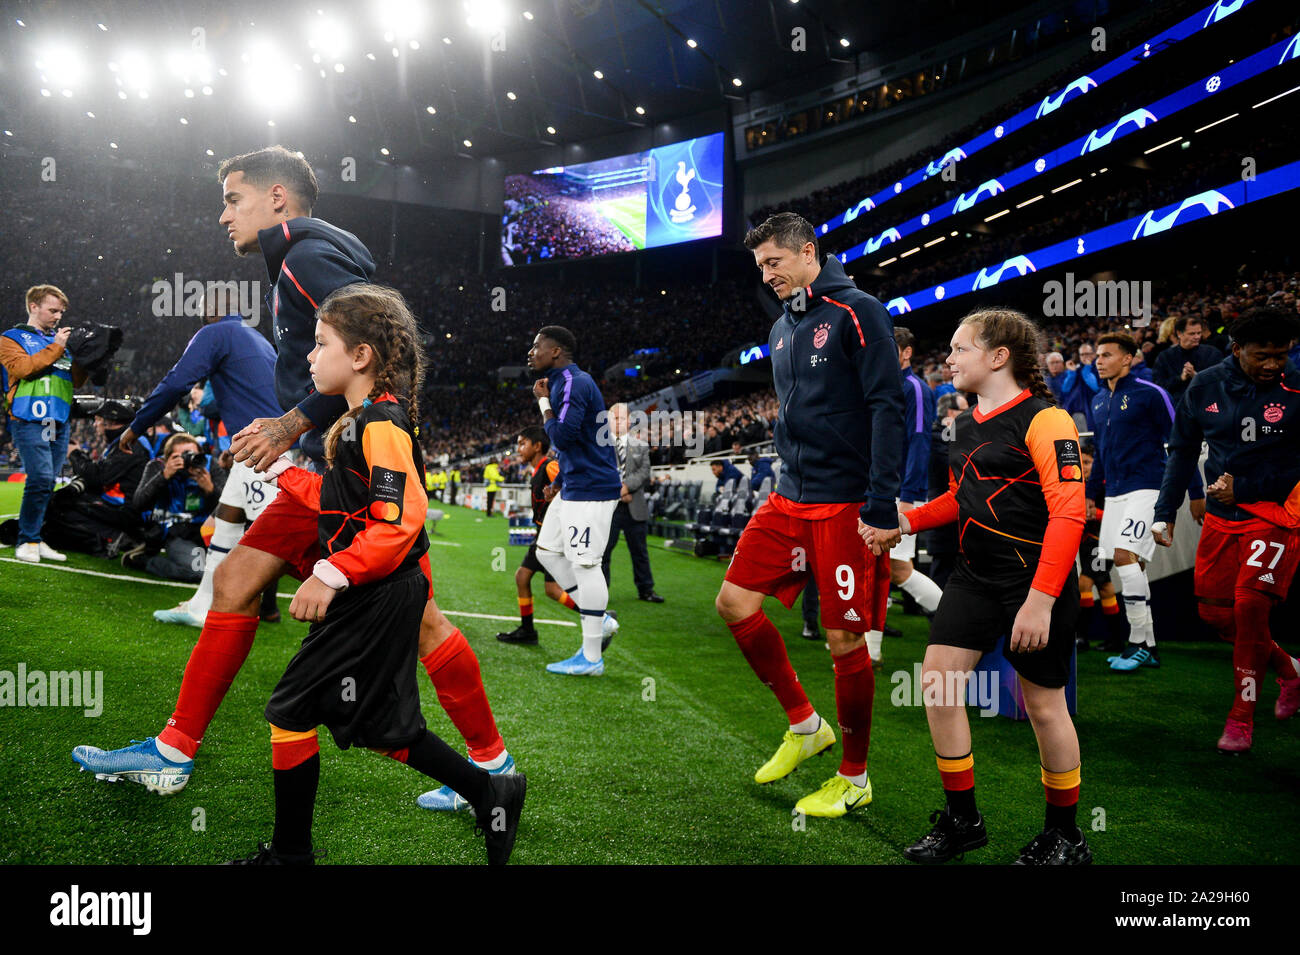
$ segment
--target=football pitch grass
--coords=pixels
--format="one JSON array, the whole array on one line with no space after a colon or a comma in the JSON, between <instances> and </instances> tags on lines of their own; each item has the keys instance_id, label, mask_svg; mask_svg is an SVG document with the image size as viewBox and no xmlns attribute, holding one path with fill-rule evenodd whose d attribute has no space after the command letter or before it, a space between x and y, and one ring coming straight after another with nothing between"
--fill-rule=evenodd
<instances>
[{"instance_id":1,"label":"football pitch grass","mask_svg":"<svg viewBox=\"0 0 1300 955\"><path fill-rule=\"evenodd\" d=\"M638 249L644 249L646 241L646 204L645 195L639 196L627 196L619 199L598 202L598 211L628 237Z\"/></svg>"},{"instance_id":2,"label":"football pitch grass","mask_svg":"<svg viewBox=\"0 0 1300 955\"><path fill-rule=\"evenodd\" d=\"M775 750L786 724L773 696L754 677L712 606L725 564L665 550L651 537L653 569L664 605L637 602L625 546L615 554L611 605L622 622L599 679L547 674L542 666L575 652L578 628L541 624L541 647L501 645L493 636L512 621L453 615L477 653L500 730L530 783L515 863L905 863L900 850L928 829L928 813L942 802L923 709L893 704L896 671L909 675L925 649L925 619L890 612L905 636L885 641L886 669L878 674L869 766L875 802L841 820L795 819L791 807L836 771L840 744L775 784L757 786L752 774ZM187 789L164 799L131 782L109 785L77 770L69 751L83 742L113 749L157 733L168 716L197 630L153 622L151 613L188 596L109 562L71 553L64 567L134 578L128 581L17 563L10 548L0 549L0 670L103 672L103 714L93 718L73 707L0 707L0 864L209 864L248 854L272 835L273 803L265 700L308 628L288 616L289 599L279 600L284 623L261 626L254 648L210 728ZM1224 758L1214 750L1231 692L1230 652L1226 644L1163 645L1163 669L1112 675L1097 651L1081 657L1078 725L1084 758L1080 817L1099 864L1290 863L1300 851L1300 834L1293 823L1300 723L1278 724L1271 714L1277 686L1267 679L1251 755ZM483 851L468 814L434 814L415 807L416 795L433 786L416 772L363 749L340 752L322 730L322 771L314 833L330 864L482 863ZM1042 825L1043 797L1036 747L1028 725L971 711L978 795L991 841L960 864L1007 864ZM449 612L514 616L513 575L524 549L506 546L506 521L453 506L438 528L430 554L440 605ZM790 657L819 712L834 721L833 675L824 643L800 639L800 616L769 599L766 610L787 638ZM428 725L459 749L461 743L420 667L418 678ZM534 581L537 618L573 622L577 616L545 598ZM0 485L0 514L17 512L21 484Z\"/></svg>"}]
</instances>

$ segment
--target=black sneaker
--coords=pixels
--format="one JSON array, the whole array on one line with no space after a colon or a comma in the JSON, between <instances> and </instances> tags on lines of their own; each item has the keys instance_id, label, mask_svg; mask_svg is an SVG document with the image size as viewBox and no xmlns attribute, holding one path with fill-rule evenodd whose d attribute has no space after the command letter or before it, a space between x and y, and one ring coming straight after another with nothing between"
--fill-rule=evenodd
<instances>
[{"instance_id":1,"label":"black sneaker","mask_svg":"<svg viewBox=\"0 0 1300 955\"><path fill-rule=\"evenodd\" d=\"M653 591L637 595L639 600L658 604L659 603L665 603L665 598Z\"/></svg>"},{"instance_id":2,"label":"black sneaker","mask_svg":"<svg viewBox=\"0 0 1300 955\"><path fill-rule=\"evenodd\" d=\"M489 865L505 865L508 861L515 843L526 792L527 776L521 772L509 775L489 775L489 799L487 805L475 808L476 818L475 835L484 835Z\"/></svg>"},{"instance_id":3,"label":"black sneaker","mask_svg":"<svg viewBox=\"0 0 1300 955\"><path fill-rule=\"evenodd\" d=\"M1070 840L1058 829L1048 829L1036 836L1031 843L1022 849L1020 856L1013 864L1018 865L1084 865L1091 864L1093 860L1092 854L1081 831L1077 843Z\"/></svg>"},{"instance_id":4,"label":"black sneaker","mask_svg":"<svg viewBox=\"0 0 1300 955\"><path fill-rule=\"evenodd\" d=\"M538 637L535 628L521 625L511 632L499 632L496 637L500 642L526 645L538 645Z\"/></svg>"},{"instance_id":5,"label":"black sneaker","mask_svg":"<svg viewBox=\"0 0 1300 955\"><path fill-rule=\"evenodd\" d=\"M934 825L931 831L917 842L904 850L904 854L909 860L924 864L936 864L945 862L967 851L985 846L989 840L982 815L973 822L951 815L946 808L931 812L930 820Z\"/></svg>"},{"instance_id":6,"label":"black sneaker","mask_svg":"<svg viewBox=\"0 0 1300 955\"><path fill-rule=\"evenodd\" d=\"M121 564L126 569L145 571L149 559L148 548L147 544L139 544L129 550L122 553Z\"/></svg>"},{"instance_id":7,"label":"black sneaker","mask_svg":"<svg viewBox=\"0 0 1300 955\"><path fill-rule=\"evenodd\" d=\"M900 629L887 625L882 626L882 635L889 637L901 637L904 635Z\"/></svg>"},{"instance_id":8,"label":"black sneaker","mask_svg":"<svg viewBox=\"0 0 1300 955\"><path fill-rule=\"evenodd\" d=\"M222 865L314 865L317 858L324 858L326 854L325 850L318 850L304 854L278 854L271 843L260 843L257 852L246 858L232 860Z\"/></svg>"},{"instance_id":9,"label":"black sneaker","mask_svg":"<svg viewBox=\"0 0 1300 955\"><path fill-rule=\"evenodd\" d=\"M804 639L813 641L822 639L818 628L814 626L811 627L805 624L800 636Z\"/></svg>"}]
</instances>

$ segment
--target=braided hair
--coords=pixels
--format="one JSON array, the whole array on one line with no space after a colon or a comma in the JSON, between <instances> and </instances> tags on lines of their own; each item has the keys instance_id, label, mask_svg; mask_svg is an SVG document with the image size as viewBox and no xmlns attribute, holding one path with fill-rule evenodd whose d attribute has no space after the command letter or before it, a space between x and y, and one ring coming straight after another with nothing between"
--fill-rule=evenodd
<instances>
[{"instance_id":1,"label":"braided hair","mask_svg":"<svg viewBox=\"0 0 1300 955\"><path fill-rule=\"evenodd\" d=\"M967 315L960 324L973 326L976 339L989 351L1002 347L1009 348L1012 375L1018 384L1029 389L1033 395L1053 405L1057 403L1056 398L1044 380L1038 358L1042 350L1042 338L1038 327L1022 312L1007 308L981 308Z\"/></svg>"},{"instance_id":2,"label":"braided hair","mask_svg":"<svg viewBox=\"0 0 1300 955\"><path fill-rule=\"evenodd\" d=\"M355 283L336 290L323 301L317 311L317 318L335 330L350 351L363 343L370 346L375 357L371 368L377 377L366 401L373 400L390 392L406 410L414 433L418 437L419 416L418 395L423 381L425 360L416 319L399 292L389 287L363 283ZM364 404L350 409L333 424L325 438L326 462L332 464L342 431L364 411Z\"/></svg>"}]
</instances>

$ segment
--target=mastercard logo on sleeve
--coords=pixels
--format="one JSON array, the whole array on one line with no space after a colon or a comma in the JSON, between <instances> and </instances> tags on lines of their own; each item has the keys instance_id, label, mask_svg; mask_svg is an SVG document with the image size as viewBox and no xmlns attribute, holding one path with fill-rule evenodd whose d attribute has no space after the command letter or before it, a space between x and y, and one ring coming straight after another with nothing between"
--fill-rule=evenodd
<instances>
[{"instance_id":1,"label":"mastercard logo on sleeve","mask_svg":"<svg viewBox=\"0 0 1300 955\"><path fill-rule=\"evenodd\" d=\"M380 466L374 466L371 471L370 498L367 510L368 517L373 521L389 523L399 523L402 515L402 503L404 498L406 477L405 473Z\"/></svg>"},{"instance_id":2,"label":"mastercard logo on sleeve","mask_svg":"<svg viewBox=\"0 0 1300 955\"><path fill-rule=\"evenodd\" d=\"M1082 480L1082 469L1077 465L1066 465L1060 469L1060 479L1064 481L1077 481Z\"/></svg>"}]
</instances>

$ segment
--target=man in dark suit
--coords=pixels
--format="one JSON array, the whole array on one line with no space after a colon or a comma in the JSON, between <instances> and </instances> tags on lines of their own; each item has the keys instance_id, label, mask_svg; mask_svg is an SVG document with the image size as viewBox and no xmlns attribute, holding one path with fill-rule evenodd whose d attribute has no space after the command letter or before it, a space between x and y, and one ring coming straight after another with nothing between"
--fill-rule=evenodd
<instances>
[{"instance_id":1,"label":"man in dark suit","mask_svg":"<svg viewBox=\"0 0 1300 955\"><path fill-rule=\"evenodd\" d=\"M664 598L656 593L648 555L647 534L648 509L645 494L651 476L649 450L646 442L628 433L628 408L624 402L612 406L609 413L610 437L614 440L622 482L620 500L613 515L608 542L601 566L608 586L610 576L610 561L621 532L625 532L633 565L634 578L640 600L655 603L664 603Z\"/></svg>"}]
</instances>

